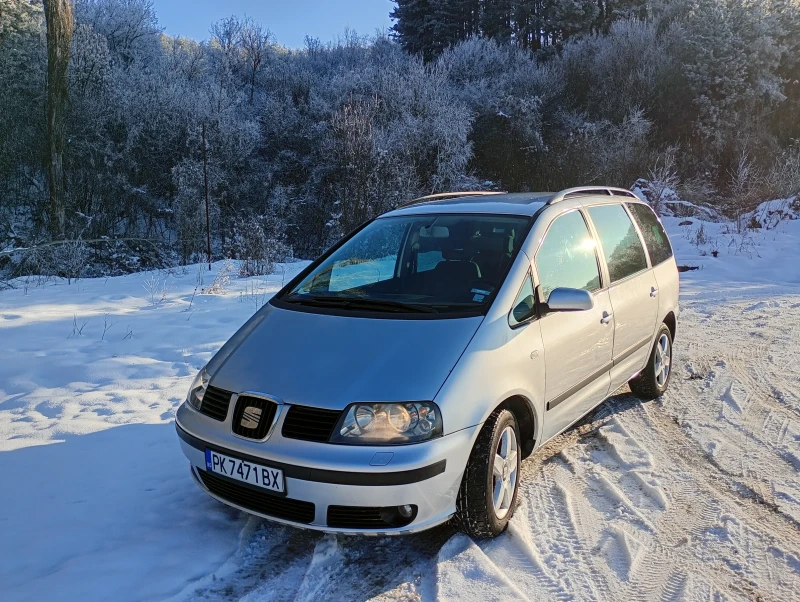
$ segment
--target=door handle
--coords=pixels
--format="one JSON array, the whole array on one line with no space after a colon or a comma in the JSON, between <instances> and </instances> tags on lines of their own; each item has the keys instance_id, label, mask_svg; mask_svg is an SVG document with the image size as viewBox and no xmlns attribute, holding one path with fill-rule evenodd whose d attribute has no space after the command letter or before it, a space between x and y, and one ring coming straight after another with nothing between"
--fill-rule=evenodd
<instances>
[{"instance_id":1,"label":"door handle","mask_svg":"<svg viewBox=\"0 0 800 602\"><path fill-rule=\"evenodd\" d=\"M652 297L656 297L658 293L658 289L655 287L651 287L650 296Z\"/></svg>"},{"instance_id":2,"label":"door handle","mask_svg":"<svg viewBox=\"0 0 800 602\"><path fill-rule=\"evenodd\" d=\"M601 320L601 324L608 324L611 320L613 318L613 314L608 312L604 311Z\"/></svg>"}]
</instances>

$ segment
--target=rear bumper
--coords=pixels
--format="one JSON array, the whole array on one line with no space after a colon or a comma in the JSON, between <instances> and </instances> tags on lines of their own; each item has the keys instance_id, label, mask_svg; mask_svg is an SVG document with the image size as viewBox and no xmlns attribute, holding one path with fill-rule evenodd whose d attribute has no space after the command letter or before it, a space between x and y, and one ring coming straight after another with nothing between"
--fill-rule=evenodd
<instances>
[{"instance_id":1,"label":"rear bumper","mask_svg":"<svg viewBox=\"0 0 800 602\"><path fill-rule=\"evenodd\" d=\"M420 531L444 522L455 512L455 504L462 477L478 428L466 429L425 443L391 447L358 447L284 440L279 435L265 442L253 442L214 436L188 426L187 422L201 425L205 417L182 407L175 423L183 453L189 459L194 480L210 496L233 507L268 519L298 527L336 533L381 535ZM210 449L245 460L278 468L284 471L287 496L279 498L261 491L241 490L241 485L231 481L214 484L206 472L205 449ZM416 505L416 515L410 523L402 527L352 528L329 525L328 507L379 508ZM370 466L375 453L392 453L392 459L384 466ZM304 520L291 520L299 505L307 513ZM289 505L273 512L275 504ZM297 451L297 460L292 462L291 451Z\"/></svg>"}]
</instances>

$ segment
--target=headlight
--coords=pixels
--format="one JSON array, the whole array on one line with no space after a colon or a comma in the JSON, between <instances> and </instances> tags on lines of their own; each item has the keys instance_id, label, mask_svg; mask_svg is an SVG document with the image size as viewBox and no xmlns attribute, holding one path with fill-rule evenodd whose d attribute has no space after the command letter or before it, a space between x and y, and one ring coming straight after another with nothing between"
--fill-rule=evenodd
<instances>
[{"instance_id":1,"label":"headlight","mask_svg":"<svg viewBox=\"0 0 800 602\"><path fill-rule=\"evenodd\" d=\"M432 402L411 402L407 403L358 403L350 405L337 425L330 440L333 443L344 443L360 445L381 444L398 444L422 441L442 435L443 427L440 411L437 405Z\"/></svg>"},{"instance_id":2,"label":"headlight","mask_svg":"<svg viewBox=\"0 0 800 602\"><path fill-rule=\"evenodd\" d=\"M196 376L190 388L187 398L187 403L199 410L201 408L204 395L210 380L210 376L205 367L204 367Z\"/></svg>"}]
</instances>

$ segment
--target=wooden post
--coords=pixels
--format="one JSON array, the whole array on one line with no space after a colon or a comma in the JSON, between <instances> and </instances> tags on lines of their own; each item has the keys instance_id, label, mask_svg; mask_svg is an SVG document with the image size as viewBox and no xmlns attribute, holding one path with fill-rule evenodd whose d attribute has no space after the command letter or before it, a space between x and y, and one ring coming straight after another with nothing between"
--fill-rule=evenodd
<instances>
[{"instance_id":1,"label":"wooden post","mask_svg":"<svg viewBox=\"0 0 800 602\"><path fill-rule=\"evenodd\" d=\"M207 251L209 272L211 269L212 256L211 253L210 226L209 197L208 188L207 162L206 143L206 124L204 120L202 127L202 139L203 161L204 185L205 206L207 238Z\"/></svg>"}]
</instances>

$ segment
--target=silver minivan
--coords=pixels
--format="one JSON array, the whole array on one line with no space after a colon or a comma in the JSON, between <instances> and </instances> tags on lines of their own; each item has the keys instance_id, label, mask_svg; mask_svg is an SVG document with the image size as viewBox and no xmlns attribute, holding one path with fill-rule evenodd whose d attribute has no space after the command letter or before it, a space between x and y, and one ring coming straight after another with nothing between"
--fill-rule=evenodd
<instances>
[{"instance_id":1,"label":"silver minivan","mask_svg":"<svg viewBox=\"0 0 800 602\"><path fill-rule=\"evenodd\" d=\"M551 193L455 193L417 199L364 224L311 264L258 311L200 371L177 414L176 429L196 483L209 495L236 508L290 525L340 533L386 534L424 530L449 520L474 537L494 537L505 529L515 509L521 460L584 416L626 382L639 398L658 398L668 387L678 311L678 272L667 234L651 208L628 190L596 186Z\"/></svg>"}]
</instances>

